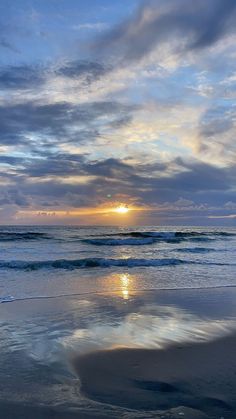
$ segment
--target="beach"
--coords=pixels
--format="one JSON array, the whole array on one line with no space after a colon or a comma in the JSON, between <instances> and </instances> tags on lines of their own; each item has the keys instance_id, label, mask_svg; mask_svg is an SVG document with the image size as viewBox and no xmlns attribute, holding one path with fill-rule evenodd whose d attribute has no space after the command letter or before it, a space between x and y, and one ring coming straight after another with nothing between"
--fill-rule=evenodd
<instances>
[{"instance_id":1,"label":"beach","mask_svg":"<svg viewBox=\"0 0 236 419\"><path fill-rule=\"evenodd\" d=\"M236 418L236 361L235 357L236 339L236 287L221 287L213 289L157 290L131 292L126 299L122 293L93 293L81 296L46 298L14 301L0 305L1 323L1 334L0 407L3 418L69 418L191 418Z\"/></svg>"},{"instance_id":2,"label":"beach","mask_svg":"<svg viewBox=\"0 0 236 419\"><path fill-rule=\"evenodd\" d=\"M235 358L236 336L232 335L209 343L199 343L184 345L172 345L165 350L125 349L116 349L96 352L74 359L74 365L82 384L81 391L88 397L104 403L108 403L139 410L165 410L182 406L199 410L198 417L205 417L203 413L215 416L222 414L234 417L236 411L235 396L235 379L236 363Z\"/></svg>"},{"instance_id":3,"label":"beach","mask_svg":"<svg viewBox=\"0 0 236 419\"><path fill-rule=\"evenodd\" d=\"M122 1L100 0L1 0L0 5L0 86L1 90L0 111L0 419L236 419L236 65L236 0L136 0Z\"/></svg>"}]
</instances>

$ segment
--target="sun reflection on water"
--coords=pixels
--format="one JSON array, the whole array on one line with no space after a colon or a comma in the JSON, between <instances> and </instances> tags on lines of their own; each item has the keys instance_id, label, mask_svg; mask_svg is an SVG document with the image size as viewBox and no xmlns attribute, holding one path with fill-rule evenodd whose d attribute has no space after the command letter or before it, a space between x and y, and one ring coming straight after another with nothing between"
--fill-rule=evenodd
<instances>
[{"instance_id":1,"label":"sun reflection on water","mask_svg":"<svg viewBox=\"0 0 236 419\"><path fill-rule=\"evenodd\" d=\"M124 274L120 275L121 286L123 299L128 300L129 298L130 278L128 274Z\"/></svg>"}]
</instances>

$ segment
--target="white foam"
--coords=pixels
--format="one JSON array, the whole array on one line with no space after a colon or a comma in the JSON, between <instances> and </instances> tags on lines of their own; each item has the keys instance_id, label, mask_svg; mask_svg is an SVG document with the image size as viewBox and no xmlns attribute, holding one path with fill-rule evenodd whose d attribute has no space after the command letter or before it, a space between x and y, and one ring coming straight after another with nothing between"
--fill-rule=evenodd
<instances>
[{"instance_id":1,"label":"white foam","mask_svg":"<svg viewBox=\"0 0 236 419\"><path fill-rule=\"evenodd\" d=\"M8 302L15 301L15 298L13 296L9 295L9 296L0 297L0 303L4 303Z\"/></svg>"}]
</instances>

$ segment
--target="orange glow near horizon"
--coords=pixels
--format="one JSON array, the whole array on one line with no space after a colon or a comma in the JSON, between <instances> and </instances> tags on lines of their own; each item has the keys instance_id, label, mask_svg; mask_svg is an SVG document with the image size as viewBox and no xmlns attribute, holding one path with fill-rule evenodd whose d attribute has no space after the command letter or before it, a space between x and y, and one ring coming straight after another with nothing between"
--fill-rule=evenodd
<instances>
[{"instance_id":1,"label":"orange glow near horizon","mask_svg":"<svg viewBox=\"0 0 236 419\"><path fill-rule=\"evenodd\" d=\"M145 211L150 210L149 208L134 206L130 206L129 208L127 204L121 204L118 206L112 205L108 207L83 208L77 209L59 210L53 210L49 211L41 209L37 209L21 211L18 211L17 216L18 219L23 218L33 217L54 218L52 217L59 218L74 218L82 216L100 216L98 215L104 216L108 215L112 216L125 215L129 213L140 211Z\"/></svg>"}]
</instances>

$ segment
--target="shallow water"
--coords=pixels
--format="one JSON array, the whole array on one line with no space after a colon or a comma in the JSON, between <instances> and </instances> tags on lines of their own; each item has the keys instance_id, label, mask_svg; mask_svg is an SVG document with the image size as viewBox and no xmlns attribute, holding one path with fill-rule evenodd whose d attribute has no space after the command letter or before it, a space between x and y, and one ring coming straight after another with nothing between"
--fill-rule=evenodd
<instances>
[{"instance_id":1,"label":"shallow water","mask_svg":"<svg viewBox=\"0 0 236 419\"><path fill-rule=\"evenodd\" d=\"M236 288L220 288L213 290L177 290L134 292L124 295L122 291L115 293L85 295L79 298L71 297L38 299L30 301L17 301L0 306L1 319L0 326L1 347L0 352L0 403L10 402L12 407L17 403L21 406L52 408L64 413L64 418L74 411L81 415L92 412L92 417L143 417L159 417L157 411L152 412L148 409L139 409L139 403L135 408L135 399L130 406L119 406L115 397L112 403L98 401L83 395L80 379L73 367L73 358L89 353L123 347L132 349L153 350L167 348L170 344L181 345L186 343L205 342L236 332ZM224 413L224 418L233 417L231 412L225 413L222 407L213 406L218 414ZM179 408L178 399L168 407ZM218 394L217 402L221 404L221 398ZM16 418L11 411L11 418ZM162 413L170 411L165 408Z\"/></svg>"}]
</instances>

